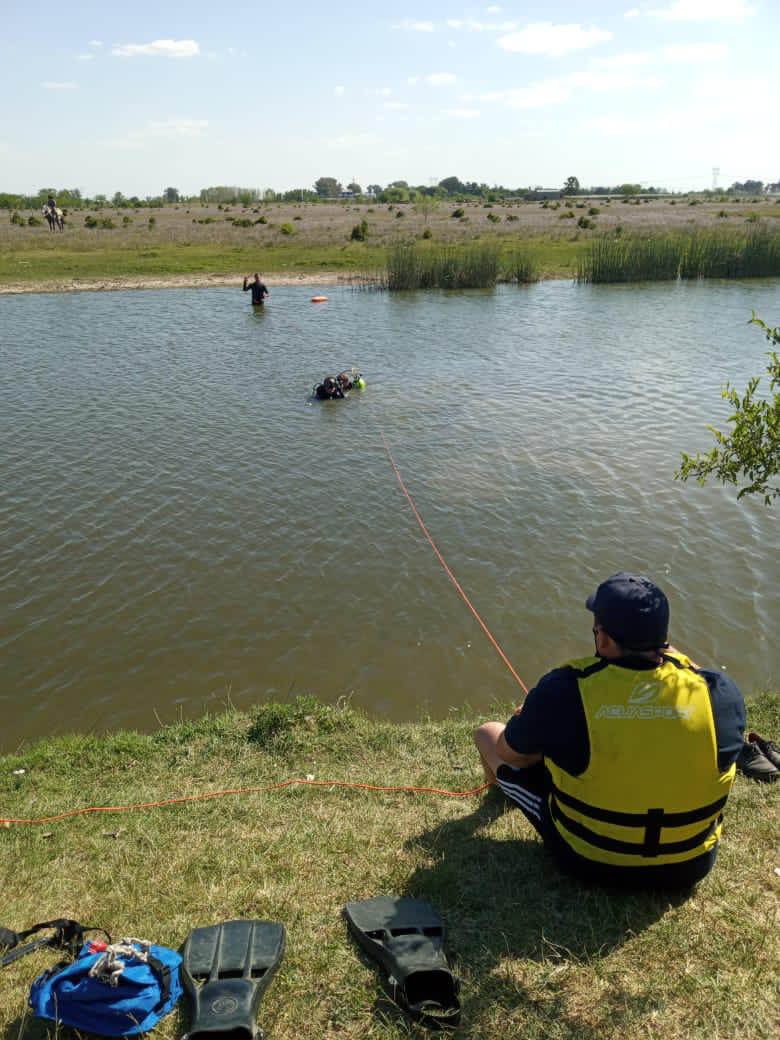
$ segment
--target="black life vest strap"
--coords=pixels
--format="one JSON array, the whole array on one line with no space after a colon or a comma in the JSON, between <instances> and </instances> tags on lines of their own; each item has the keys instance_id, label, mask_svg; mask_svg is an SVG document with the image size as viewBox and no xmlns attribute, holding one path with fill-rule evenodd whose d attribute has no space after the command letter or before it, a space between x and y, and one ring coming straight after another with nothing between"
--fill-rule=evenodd
<instances>
[{"instance_id":1,"label":"black life vest strap","mask_svg":"<svg viewBox=\"0 0 780 1040\"><path fill-rule=\"evenodd\" d=\"M603 835L592 830L564 813L555 797L550 798L550 809L552 817L563 825L568 831L594 847L611 852L651 858L661 855L675 854L690 851L698 847L711 835L722 820L722 814L718 814L705 829L686 839L669 842L660 842L661 829L665 824L665 815L663 810L650 810L641 816L644 827L643 842L629 842ZM633 815L635 821L638 814L621 814L625 816ZM632 823L627 826L639 826L642 824Z\"/></svg>"},{"instance_id":2,"label":"black life vest strap","mask_svg":"<svg viewBox=\"0 0 780 1040\"><path fill-rule=\"evenodd\" d=\"M653 808L641 813L631 813L609 810L586 803L563 791L553 783L551 792L554 799L584 815L597 820L619 826L648 828L658 826L663 828L688 826L694 823L711 818L725 806L728 794L708 805L697 809L681 812L667 812L661 808Z\"/></svg>"}]
</instances>

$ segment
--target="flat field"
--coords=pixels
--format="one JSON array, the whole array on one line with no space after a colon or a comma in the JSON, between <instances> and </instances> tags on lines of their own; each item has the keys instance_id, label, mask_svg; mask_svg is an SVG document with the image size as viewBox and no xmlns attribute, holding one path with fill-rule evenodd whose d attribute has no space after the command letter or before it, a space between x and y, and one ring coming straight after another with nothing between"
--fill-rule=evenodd
<instances>
[{"instance_id":1,"label":"flat field","mask_svg":"<svg viewBox=\"0 0 780 1040\"><path fill-rule=\"evenodd\" d=\"M545 202L440 202L436 205L360 203L261 203L250 207L182 204L162 208L74 210L67 214L65 232L49 232L47 225L28 226L27 217L40 217L39 212L22 212L23 225L10 223L11 213L0 214L0 292L179 284L219 284L258 269L274 283L302 278L335 281L371 273L382 266L388 246L425 238L435 245L456 245L495 239L507 254L519 248L529 254L543 277L571 277L583 250L592 237L621 227L625 233L651 234L698 229L737 229L747 224L780 227L780 199L703 201L684 197L672 199L632 200L596 198ZM364 240L350 237L365 222Z\"/></svg>"}]
</instances>

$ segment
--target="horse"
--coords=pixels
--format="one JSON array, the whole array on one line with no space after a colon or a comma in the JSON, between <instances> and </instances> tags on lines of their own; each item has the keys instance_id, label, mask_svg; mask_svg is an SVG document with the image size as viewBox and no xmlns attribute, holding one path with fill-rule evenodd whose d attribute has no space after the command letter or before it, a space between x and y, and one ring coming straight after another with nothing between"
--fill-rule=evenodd
<instances>
[{"instance_id":1,"label":"horse","mask_svg":"<svg viewBox=\"0 0 780 1040\"><path fill-rule=\"evenodd\" d=\"M58 230L62 233L65 224L63 211L57 207L52 208L48 206L44 206L41 211L48 223L50 231Z\"/></svg>"}]
</instances>

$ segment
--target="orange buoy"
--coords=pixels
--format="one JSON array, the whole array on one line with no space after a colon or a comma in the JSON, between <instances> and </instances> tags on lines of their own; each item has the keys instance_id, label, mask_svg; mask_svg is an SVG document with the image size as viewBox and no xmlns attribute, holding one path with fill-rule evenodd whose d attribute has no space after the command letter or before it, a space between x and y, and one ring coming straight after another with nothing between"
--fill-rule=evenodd
<instances>
[{"instance_id":1,"label":"orange buoy","mask_svg":"<svg viewBox=\"0 0 780 1040\"><path fill-rule=\"evenodd\" d=\"M328 297L323 295L316 295L311 298L311 302L318 303L327 302Z\"/></svg>"}]
</instances>

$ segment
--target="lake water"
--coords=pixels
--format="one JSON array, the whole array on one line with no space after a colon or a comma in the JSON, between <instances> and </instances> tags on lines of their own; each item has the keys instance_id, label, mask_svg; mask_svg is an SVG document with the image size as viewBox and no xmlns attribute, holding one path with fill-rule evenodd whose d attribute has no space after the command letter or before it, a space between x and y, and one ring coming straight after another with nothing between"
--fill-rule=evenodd
<instances>
[{"instance_id":1,"label":"lake water","mask_svg":"<svg viewBox=\"0 0 780 1040\"><path fill-rule=\"evenodd\" d=\"M746 692L777 682L780 557L777 512L718 486L681 485L672 479L681 453L710 447L706 423L726 421L720 386L763 372L767 341L747 322L753 309L773 325L780 321L778 281L594 288L557 281L487 293L391 295L332 287L323 306L309 303L314 287L275 287L265 311L255 315L238 289L0 296L0 748L60 731L138 727L310 692L331 703L344 696L380 718L442 717L454 706L503 712L521 691L446 576L401 491L382 443L382 432L421 515L452 570L527 686L553 665L593 648L584 597L618 568L646 572L664 586L672 605L672 640L702 664L725 668ZM340 403L312 403L310 389L324 374L356 365L368 386Z\"/></svg>"}]
</instances>

